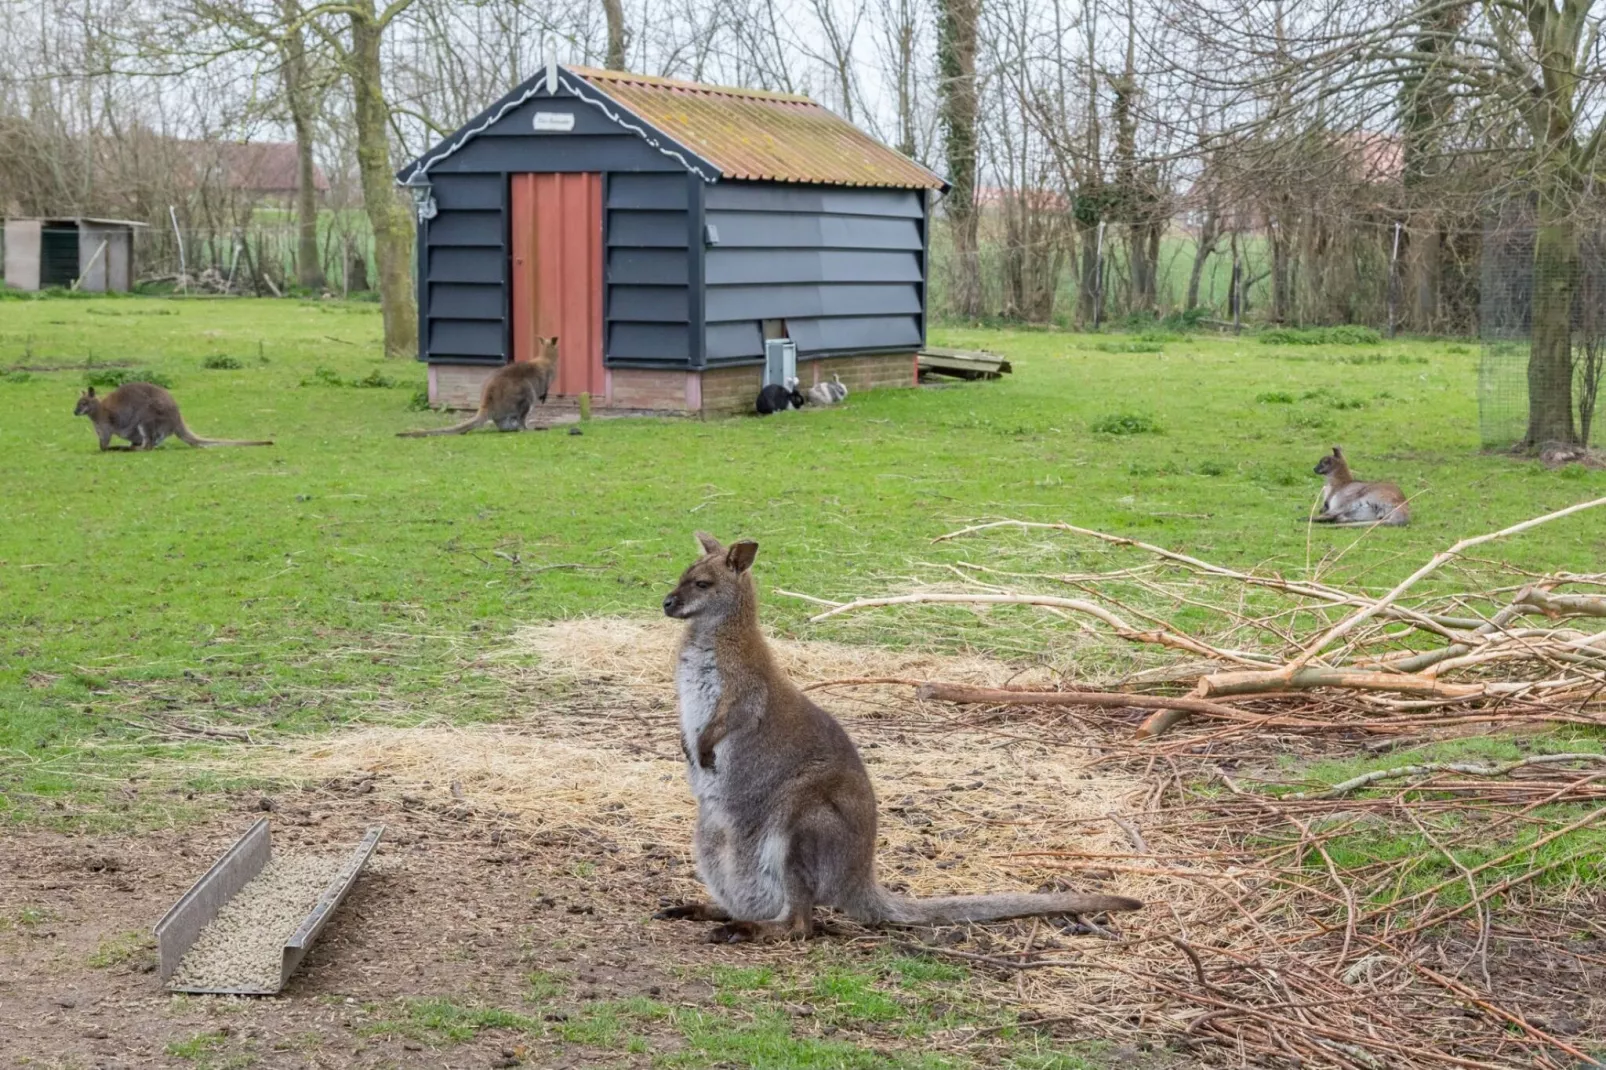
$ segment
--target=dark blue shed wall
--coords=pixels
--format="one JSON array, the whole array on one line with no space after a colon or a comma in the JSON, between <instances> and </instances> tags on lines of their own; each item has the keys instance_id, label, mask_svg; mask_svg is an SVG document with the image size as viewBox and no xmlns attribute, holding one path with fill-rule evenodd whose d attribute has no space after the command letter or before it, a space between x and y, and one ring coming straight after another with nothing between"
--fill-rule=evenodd
<instances>
[{"instance_id":1,"label":"dark blue shed wall","mask_svg":"<svg viewBox=\"0 0 1606 1070\"><path fill-rule=\"evenodd\" d=\"M844 188L725 180L705 189L705 219L719 239L706 250L706 360L710 366L756 361L763 356L763 320L781 318L803 357L914 350L924 343L926 200L924 191Z\"/></svg>"}]
</instances>

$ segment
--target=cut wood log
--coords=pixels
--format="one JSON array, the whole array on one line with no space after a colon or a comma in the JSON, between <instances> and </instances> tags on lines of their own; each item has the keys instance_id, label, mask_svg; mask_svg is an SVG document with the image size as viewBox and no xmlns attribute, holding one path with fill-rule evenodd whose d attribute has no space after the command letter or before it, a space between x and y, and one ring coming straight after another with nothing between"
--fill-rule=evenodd
<instances>
[{"instance_id":1,"label":"cut wood log","mask_svg":"<svg viewBox=\"0 0 1606 1070\"><path fill-rule=\"evenodd\" d=\"M919 374L938 374L964 379L995 379L1004 374L1012 373L1012 364L1004 357L983 351L960 350L936 347L928 347L917 354Z\"/></svg>"}]
</instances>

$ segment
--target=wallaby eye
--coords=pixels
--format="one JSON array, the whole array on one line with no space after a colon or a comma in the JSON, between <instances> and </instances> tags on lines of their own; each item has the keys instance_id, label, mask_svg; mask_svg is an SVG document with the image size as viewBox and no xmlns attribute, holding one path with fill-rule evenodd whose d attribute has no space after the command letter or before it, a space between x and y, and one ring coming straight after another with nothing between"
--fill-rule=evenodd
<instances>
[{"instance_id":1,"label":"wallaby eye","mask_svg":"<svg viewBox=\"0 0 1606 1070\"><path fill-rule=\"evenodd\" d=\"M707 589L713 587L712 581L700 580L695 582L695 586L700 589Z\"/></svg>"}]
</instances>

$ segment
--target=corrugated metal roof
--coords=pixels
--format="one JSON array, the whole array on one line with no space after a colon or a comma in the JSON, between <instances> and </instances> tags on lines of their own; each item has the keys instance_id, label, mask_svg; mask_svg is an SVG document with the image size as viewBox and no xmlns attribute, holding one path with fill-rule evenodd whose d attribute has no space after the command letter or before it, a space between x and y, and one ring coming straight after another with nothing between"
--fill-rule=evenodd
<instances>
[{"instance_id":1,"label":"corrugated metal roof","mask_svg":"<svg viewBox=\"0 0 1606 1070\"><path fill-rule=\"evenodd\" d=\"M720 169L724 178L872 187L943 189L947 184L934 173L881 143L807 97L710 85L582 67L566 69Z\"/></svg>"}]
</instances>

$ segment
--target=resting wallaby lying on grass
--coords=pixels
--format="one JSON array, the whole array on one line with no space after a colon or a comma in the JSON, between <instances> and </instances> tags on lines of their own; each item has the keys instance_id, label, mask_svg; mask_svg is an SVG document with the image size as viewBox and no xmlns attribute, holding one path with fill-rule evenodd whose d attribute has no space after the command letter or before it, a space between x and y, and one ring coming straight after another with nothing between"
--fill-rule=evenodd
<instances>
[{"instance_id":1,"label":"resting wallaby lying on grass","mask_svg":"<svg viewBox=\"0 0 1606 1070\"><path fill-rule=\"evenodd\" d=\"M1409 521L1409 507L1399 487L1392 482L1364 482L1355 480L1339 447L1335 446L1331 454L1323 457L1314 468L1315 473L1325 477L1320 514L1314 520L1319 523L1350 524L1369 524L1380 523L1387 526L1406 526Z\"/></svg>"},{"instance_id":2,"label":"resting wallaby lying on grass","mask_svg":"<svg viewBox=\"0 0 1606 1070\"><path fill-rule=\"evenodd\" d=\"M176 402L168 390L150 383L132 382L120 386L104 397L98 397L93 387L87 388L76 404L73 414L88 416L94 425L101 451L153 449L171 435L194 447L241 446L272 446L273 441L216 440L197 437L185 425ZM129 447L114 447L109 444L114 436L129 440Z\"/></svg>"},{"instance_id":3,"label":"resting wallaby lying on grass","mask_svg":"<svg viewBox=\"0 0 1606 1070\"><path fill-rule=\"evenodd\" d=\"M424 437L465 433L491 421L503 432L523 430L529 413L537 400L544 404L557 367L558 353L558 337L538 338L539 350L534 359L505 365L490 377L483 387L480 407L473 416L459 424L437 429L400 432L397 437Z\"/></svg>"},{"instance_id":4,"label":"resting wallaby lying on grass","mask_svg":"<svg viewBox=\"0 0 1606 1070\"><path fill-rule=\"evenodd\" d=\"M743 540L726 549L709 534L696 534L703 553L662 603L666 615L687 622L676 666L682 745L699 814L694 843L698 872L715 903L694 903L660 912L656 917L723 922L708 937L713 942L806 938L812 931L815 905L832 906L863 922L900 924L945 923L1140 909L1140 901L1105 894L1002 894L914 899L886 891L874 877L877 813L874 791L854 745L836 720L805 696L775 663L759 627L756 589L750 571L758 544Z\"/></svg>"}]
</instances>

